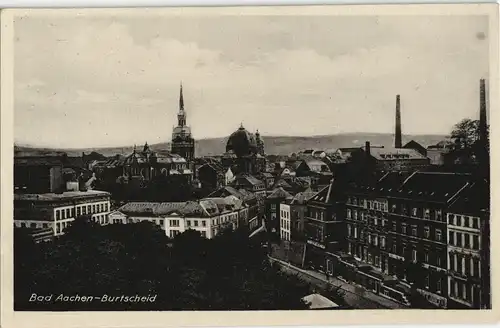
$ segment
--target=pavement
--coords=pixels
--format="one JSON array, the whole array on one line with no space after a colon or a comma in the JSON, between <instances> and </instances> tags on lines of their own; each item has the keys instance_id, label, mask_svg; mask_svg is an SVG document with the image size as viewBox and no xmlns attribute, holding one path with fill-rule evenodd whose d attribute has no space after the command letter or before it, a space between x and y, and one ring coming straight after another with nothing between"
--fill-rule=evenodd
<instances>
[{"instance_id":1,"label":"pavement","mask_svg":"<svg viewBox=\"0 0 500 328\"><path fill-rule=\"evenodd\" d=\"M284 271L289 273L298 274L301 278L322 289L326 289L329 285L338 287L345 292L344 299L348 305L354 308L361 309L403 309L408 307L402 304L371 292L362 287L347 283L334 277L329 277L327 281L325 274L310 270L302 269L284 261L269 256L269 260L279 263Z\"/></svg>"}]
</instances>

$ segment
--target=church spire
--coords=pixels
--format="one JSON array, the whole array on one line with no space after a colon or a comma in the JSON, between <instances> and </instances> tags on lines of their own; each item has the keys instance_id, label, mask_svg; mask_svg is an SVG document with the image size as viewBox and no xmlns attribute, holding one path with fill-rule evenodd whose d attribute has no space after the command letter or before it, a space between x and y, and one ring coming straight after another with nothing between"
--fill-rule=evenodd
<instances>
[{"instance_id":1,"label":"church spire","mask_svg":"<svg viewBox=\"0 0 500 328\"><path fill-rule=\"evenodd\" d=\"M180 88L179 105L179 109L180 111L184 111L184 107L183 92L183 88L182 83L181 81Z\"/></svg>"},{"instance_id":2,"label":"church spire","mask_svg":"<svg viewBox=\"0 0 500 328\"><path fill-rule=\"evenodd\" d=\"M178 125L182 127L185 126L186 126L186 112L184 111L184 107L183 90L182 81L180 85L179 105L178 121Z\"/></svg>"}]
</instances>

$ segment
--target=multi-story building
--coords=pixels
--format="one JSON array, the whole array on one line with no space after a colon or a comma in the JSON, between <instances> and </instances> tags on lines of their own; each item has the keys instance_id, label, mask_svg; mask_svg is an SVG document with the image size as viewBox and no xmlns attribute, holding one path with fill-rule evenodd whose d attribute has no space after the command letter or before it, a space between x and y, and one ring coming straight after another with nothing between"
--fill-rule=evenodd
<instances>
[{"instance_id":1,"label":"multi-story building","mask_svg":"<svg viewBox=\"0 0 500 328\"><path fill-rule=\"evenodd\" d=\"M291 198L288 197L284 202L280 203L280 235L282 240L292 241L303 241L304 239L305 216L307 208L306 202L317 193L309 190L297 194Z\"/></svg>"},{"instance_id":2,"label":"multi-story building","mask_svg":"<svg viewBox=\"0 0 500 328\"><path fill-rule=\"evenodd\" d=\"M220 232L229 227L234 229L238 228L240 222L248 222L248 205L243 202L234 196L230 196L222 198L208 198L197 201L170 203L151 203L147 202L131 203L126 204L110 214L110 219L111 223L129 224L143 222L150 222L159 226L164 230L166 235L172 238L190 229L199 231L202 237L210 239L218 235Z\"/></svg>"},{"instance_id":3,"label":"multi-story building","mask_svg":"<svg viewBox=\"0 0 500 328\"><path fill-rule=\"evenodd\" d=\"M297 177L310 177L313 186L324 186L329 184L333 176L333 175L328 165L322 160L317 158L312 157L303 160L297 167L295 171Z\"/></svg>"},{"instance_id":4,"label":"multi-story building","mask_svg":"<svg viewBox=\"0 0 500 328\"><path fill-rule=\"evenodd\" d=\"M374 182L355 183L351 185L348 191L346 218L347 226L347 244L346 253L365 267L369 266L368 273L355 270L352 274L365 276L361 283L377 292L400 301L408 301L410 287L437 307L446 308L448 299L448 239L446 213L449 206L458 200L459 195L471 185L473 179L472 175L463 174L416 172L410 175L400 172L390 172Z\"/></svg>"},{"instance_id":5,"label":"multi-story building","mask_svg":"<svg viewBox=\"0 0 500 328\"><path fill-rule=\"evenodd\" d=\"M281 240L287 241L291 241L291 212L290 205L291 199L287 199L282 203L279 204L280 230L280 236Z\"/></svg>"},{"instance_id":6,"label":"multi-story building","mask_svg":"<svg viewBox=\"0 0 500 328\"><path fill-rule=\"evenodd\" d=\"M450 308L491 308L491 301L489 281L490 277L489 262L489 218L487 186L479 182L470 188L465 194L460 196L449 209L447 214L448 226L448 295L450 302Z\"/></svg>"},{"instance_id":7,"label":"multi-story building","mask_svg":"<svg viewBox=\"0 0 500 328\"><path fill-rule=\"evenodd\" d=\"M235 188L240 189L244 189L257 195L264 196L266 195L265 183L251 175L245 174L238 174L233 181L232 184Z\"/></svg>"},{"instance_id":8,"label":"multi-story building","mask_svg":"<svg viewBox=\"0 0 500 328\"><path fill-rule=\"evenodd\" d=\"M266 227L268 231L276 235L280 238L281 226L281 218L280 207L286 200L290 200L293 196L287 192L282 188L276 188L271 194L266 197L265 202L265 209Z\"/></svg>"},{"instance_id":9,"label":"multi-story building","mask_svg":"<svg viewBox=\"0 0 500 328\"><path fill-rule=\"evenodd\" d=\"M26 193L44 193L59 192L64 190L63 170L66 154L62 152L31 152L15 150L14 157L14 191L17 193L21 192Z\"/></svg>"},{"instance_id":10,"label":"multi-story building","mask_svg":"<svg viewBox=\"0 0 500 328\"><path fill-rule=\"evenodd\" d=\"M221 197L234 196L241 200L248 205L248 212L247 217L249 230L253 230L259 228L262 224L262 219L264 211L263 204L259 196L255 194L244 189L237 190L230 186L226 186L219 189L210 194L209 197Z\"/></svg>"},{"instance_id":11,"label":"multi-story building","mask_svg":"<svg viewBox=\"0 0 500 328\"><path fill-rule=\"evenodd\" d=\"M305 216L305 237L307 245L306 248L306 265L324 271L333 272L331 265L331 261L327 259L327 253L338 251L340 250L345 240L345 226L344 215L345 205L344 196L340 189L342 184L333 181L326 187L325 187L308 200Z\"/></svg>"},{"instance_id":12,"label":"multi-story building","mask_svg":"<svg viewBox=\"0 0 500 328\"><path fill-rule=\"evenodd\" d=\"M42 229L51 229L54 236L63 235L65 229L78 217L90 215L94 221L102 225L109 224L110 198L110 194L102 191L88 190L90 191L74 191L59 193L29 194L14 194L14 225L19 228Z\"/></svg>"}]
</instances>

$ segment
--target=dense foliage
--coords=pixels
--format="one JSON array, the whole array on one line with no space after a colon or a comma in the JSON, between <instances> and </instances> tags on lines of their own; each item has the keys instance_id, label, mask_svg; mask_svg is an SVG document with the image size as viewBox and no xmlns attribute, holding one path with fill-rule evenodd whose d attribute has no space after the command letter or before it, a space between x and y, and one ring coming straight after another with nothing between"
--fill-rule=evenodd
<instances>
[{"instance_id":1,"label":"dense foliage","mask_svg":"<svg viewBox=\"0 0 500 328\"><path fill-rule=\"evenodd\" d=\"M21 230L16 229L15 242L15 310L231 310L303 309L307 307L300 299L310 291L309 286L297 277L284 274L268 262L267 256L258 243L253 243L244 229L224 233L212 240L203 239L197 232L190 230L169 241L162 230L152 224L146 223L119 225L99 226L87 220L80 219L70 226L65 235L50 243L34 244L30 236ZM131 303L124 302L104 303L95 299L91 302L61 302L56 300L60 294L67 296L135 296L157 296L154 302ZM33 293L42 296L53 295L52 301L30 302Z\"/></svg>"},{"instance_id":2,"label":"dense foliage","mask_svg":"<svg viewBox=\"0 0 500 328\"><path fill-rule=\"evenodd\" d=\"M488 156L487 152L489 149L489 127L487 127L486 136L486 140L484 144L481 143L479 139L480 131L480 127L479 120L464 119L454 125L454 126L449 137L454 141L453 153L459 158L462 163L468 163L483 159L486 161L489 159L483 157Z\"/></svg>"}]
</instances>

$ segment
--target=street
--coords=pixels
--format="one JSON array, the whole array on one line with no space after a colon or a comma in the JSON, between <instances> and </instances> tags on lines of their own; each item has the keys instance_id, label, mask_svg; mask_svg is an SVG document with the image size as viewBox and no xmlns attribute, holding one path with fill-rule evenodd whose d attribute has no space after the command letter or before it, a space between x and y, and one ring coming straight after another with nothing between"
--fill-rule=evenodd
<instances>
[{"instance_id":1,"label":"street","mask_svg":"<svg viewBox=\"0 0 500 328\"><path fill-rule=\"evenodd\" d=\"M304 270L291 265L285 262L270 257L270 261L280 264L283 271L292 274L298 274L299 277L317 287L321 290L326 290L329 285L339 287L345 292L344 299L347 304L352 307L358 309L401 309L406 308L404 305L375 294L364 289L344 282L338 279L331 277L327 283L324 274L309 270Z\"/></svg>"}]
</instances>

